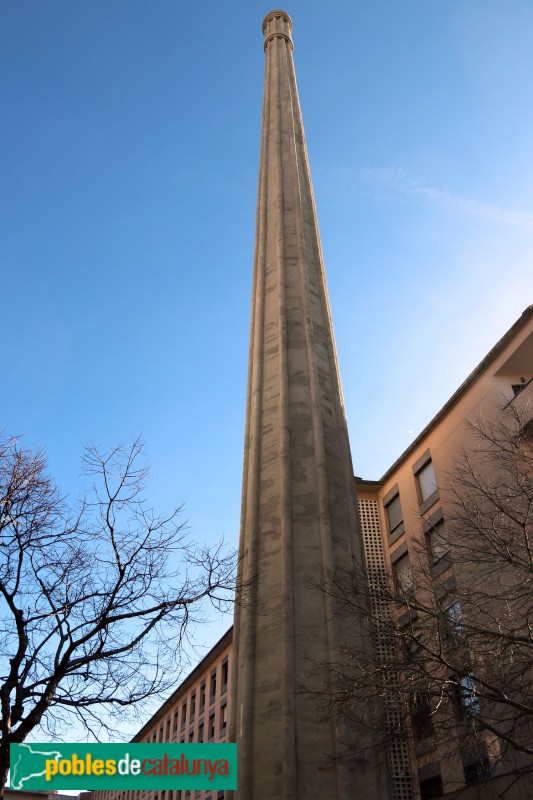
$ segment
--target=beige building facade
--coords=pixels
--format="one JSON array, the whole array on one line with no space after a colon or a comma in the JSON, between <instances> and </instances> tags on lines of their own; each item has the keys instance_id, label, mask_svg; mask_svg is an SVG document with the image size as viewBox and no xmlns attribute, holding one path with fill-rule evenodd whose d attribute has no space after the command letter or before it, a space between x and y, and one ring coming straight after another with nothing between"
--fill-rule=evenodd
<instances>
[{"instance_id":1,"label":"beige building facade","mask_svg":"<svg viewBox=\"0 0 533 800\"><path fill-rule=\"evenodd\" d=\"M424 580L415 581L415 591L426 581L438 598L440 591L456 621L462 613L460 603L454 593L459 570L463 586L469 582L463 566L454 564L449 552L449 540L437 534L447 522L447 499L446 488L461 453L477 446L475 435L466 423L482 420L486 423L498 420L503 409L517 408L526 425L533 418L533 306L530 306L469 376L439 412L378 482L356 478L360 520L369 570L384 568L392 581L405 587L423 570ZM493 763L498 750L497 736L489 737L479 734L474 748L454 746L448 751L431 736L422 736L397 756L396 770L407 767L412 774L414 792L423 799L456 794L459 789L462 797L496 798L503 789L497 775L505 769L505 764L497 766ZM523 789L517 787L517 797L524 796ZM508 790L506 797L514 797L513 792Z\"/></svg>"},{"instance_id":2,"label":"beige building facade","mask_svg":"<svg viewBox=\"0 0 533 800\"><path fill-rule=\"evenodd\" d=\"M4 789L4 800L89 800L90 794L86 792L82 792L75 798L69 794L63 794L56 791L49 791L51 792L41 791L17 790L8 787Z\"/></svg>"},{"instance_id":3,"label":"beige building facade","mask_svg":"<svg viewBox=\"0 0 533 800\"><path fill-rule=\"evenodd\" d=\"M212 742L223 743L228 741L229 700L231 689L231 676L233 631L231 627L167 700L132 739L133 743L185 743ZM159 792L126 790L118 792L108 790L93 793L95 800L225 800L227 794L223 791L200 791L168 790Z\"/></svg>"}]
</instances>

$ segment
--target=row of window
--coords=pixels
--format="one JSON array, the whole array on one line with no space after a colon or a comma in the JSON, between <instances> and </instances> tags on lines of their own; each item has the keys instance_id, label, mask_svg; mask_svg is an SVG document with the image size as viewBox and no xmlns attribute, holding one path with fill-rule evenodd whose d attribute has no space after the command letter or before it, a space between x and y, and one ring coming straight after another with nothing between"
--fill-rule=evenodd
<instances>
[{"instance_id":1,"label":"row of window","mask_svg":"<svg viewBox=\"0 0 533 800\"><path fill-rule=\"evenodd\" d=\"M109 790L102 792L98 792L98 797L102 800L191 800L202 797L203 791L199 790L178 790L144 791L132 790L117 792ZM209 794L205 796L205 800L225 800L225 790L219 790L214 794Z\"/></svg>"},{"instance_id":2,"label":"row of window","mask_svg":"<svg viewBox=\"0 0 533 800\"><path fill-rule=\"evenodd\" d=\"M419 742L432 737L435 732L433 721L433 712L429 691L419 690L413 694L411 705L411 720L414 738ZM450 687L453 688L455 705L460 716L475 717L481 712L477 694L474 673L468 672L458 678L451 676L450 681Z\"/></svg>"},{"instance_id":3,"label":"row of window","mask_svg":"<svg viewBox=\"0 0 533 800\"><path fill-rule=\"evenodd\" d=\"M457 646L463 639L464 626L461 605L460 601L449 598L447 603L444 603L438 622L440 642L445 649ZM408 657L410 661L416 661L423 657L424 644L421 640L423 634L417 629L416 624L412 626L409 624L404 641Z\"/></svg>"},{"instance_id":4,"label":"row of window","mask_svg":"<svg viewBox=\"0 0 533 800\"><path fill-rule=\"evenodd\" d=\"M201 743L215 739L216 730L215 727L215 711L209 714L207 729L204 719L200 719L198 726L198 734L196 739L195 739L193 730L189 731L188 738L188 744L195 741ZM219 737L224 736L227 730L228 717L227 716L227 705L225 704L220 707L219 724ZM185 743L185 737L181 736L180 743Z\"/></svg>"},{"instance_id":5,"label":"row of window","mask_svg":"<svg viewBox=\"0 0 533 800\"><path fill-rule=\"evenodd\" d=\"M474 749L463 754L463 772L466 785L470 785L492 779L494 775L494 768L484 743L478 743ZM440 797L445 793L440 768L440 764L436 762L425 767L419 774L420 798L424 800Z\"/></svg>"},{"instance_id":6,"label":"row of window","mask_svg":"<svg viewBox=\"0 0 533 800\"><path fill-rule=\"evenodd\" d=\"M187 726L193 723L197 715L202 715L206 706L207 690L209 690L209 707L214 704L217 691L217 677L220 677L220 694L224 695L227 690L229 674L229 663L227 658L221 663L220 676L218 676L216 667L211 673L208 684L205 680L201 683L198 696L196 690L191 693L190 697L183 700L180 708L176 709L173 715L168 717L165 723L161 723L159 730L154 729L146 741L154 743L170 741L177 736L178 729L184 731ZM209 716L209 739L214 738L214 713ZM225 707L223 707L221 727L221 731L226 726L225 713ZM213 722L213 732L211 735L211 718Z\"/></svg>"},{"instance_id":7,"label":"row of window","mask_svg":"<svg viewBox=\"0 0 533 800\"><path fill-rule=\"evenodd\" d=\"M439 508L424 522L424 531L429 563L434 576L445 570L450 562L446 557L449 551L442 512ZM428 449L413 466L413 472L420 514L424 514L440 499L431 455ZM410 713L413 736L424 747L434 738L433 713L429 692L422 689L414 693ZM450 679L456 713L463 717L474 717L481 713L473 672L466 672L462 676ZM450 594L447 600L442 600L442 613L438 622L441 641L444 647L456 646L461 640L464 627L460 602ZM405 531L404 518L398 485L394 485L383 500L389 545L396 541ZM392 555L392 572L396 587L407 600L413 596L413 579L407 544L405 541ZM493 777L493 766L483 746L477 753L465 753L463 760L464 781L467 785L484 781ZM443 796L444 792L440 766L437 762L429 772L424 768L419 776L420 795L422 800ZM409 658L422 658L422 643L418 640L415 627L413 636L405 637Z\"/></svg>"},{"instance_id":8,"label":"row of window","mask_svg":"<svg viewBox=\"0 0 533 800\"><path fill-rule=\"evenodd\" d=\"M145 740L148 743L177 741L178 729L181 733L180 743L185 743L187 730L187 743L224 740L227 730L228 722L227 701L226 697L229 681L229 661L227 655L218 666L213 668L208 678L200 683L199 687L192 690L188 696L184 698L180 706L157 727L153 729ZM203 791L187 790L167 790L151 792L130 790L121 792L107 791L97 793L98 800L195 800L200 797L209 800L223 800L226 794L223 790L208 794ZM214 706L217 696L221 698L218 713Z\"/></svg>"},{"instance_id":9,"label":"row of window","mask_svg":"<svg viewBox=\"0 0 533 800\"><path fill-rule=\"evenodd\" d=\"M415 740L421 743L432 739L435 733L433 722L433 714L429 692L425 691L417 691L413 696L411 707L411 721L412 729ZM473 750L465 750L462 755L464 779L467 785L492 779L494 775L493 764L489 758L486 746L483 742L478 742ZM450 678L450 684L454 689L455 695L454 699L457 713L463 717L472 717L480 714L480 708L477 697L475 681L473 673L469 672L458 678ZM428 776L428 765L422 769L419 778L421 800L427 800L434 797L439 797L444 793L439 764L430 765Z\"/></svg>"},{"instance_id":10,"label":"row of window","mask_svg":"<svg viewBox=\"0 0 533 800\"><path fill-rule=\"evenodd\" d=\"M430 566L434 577L450 567L450 560L445 558L449 552L449 543L447 538L442 511L439 507L424 523L425 542ZM394 582L398 590L408 599L413 595L413 581L407 541L391 553L391 563Z\"/></svg>"},{"instance_id":11,"label":"row of window","mask_svg":"<svg viewBox=\"0 0 533 800\"><path fill-rule=\"evenodd\" d=\"M438 522L433 523L427 528L425 539L426 544L431 567L436 570L440 561L444 570L450 561L443 562L443 558L449 553L449 548L445 535L444 522L440 514L441 518ZM408 599L413 593L413 580L408 550L407 546L403 546L395 551L392 555L392 571L395 584L397 589Z\"/></svg>"},{"instance_id":12,"label":"row of window","mask_svg":"<svg viewBox=\"0 0 533 800\"><path fill-rule=\"evenodd\" d=\"M415 464L413 470L419 505L420 513L424 513L439 498L433 463L428 449ZM395 541L405 530L402 508L398 486L396 484L384 498L384 503L389 540Z\"/></svg>"},{"instance_id":13,"label":"row of window","mask_svg":"<svg viewBox=\"0 0 533 800\"><path fill-rule=\"evenodd\" d=\"M134 800L193 800L193 798L200 798L203 792L199 790L178 790L144 791L130 790L118 792L108 791L98 793L102 800ZM225 790L218 790L215 795L210 794L205 797L205 800L225 800Z\"/></svg>"}]
</instances>

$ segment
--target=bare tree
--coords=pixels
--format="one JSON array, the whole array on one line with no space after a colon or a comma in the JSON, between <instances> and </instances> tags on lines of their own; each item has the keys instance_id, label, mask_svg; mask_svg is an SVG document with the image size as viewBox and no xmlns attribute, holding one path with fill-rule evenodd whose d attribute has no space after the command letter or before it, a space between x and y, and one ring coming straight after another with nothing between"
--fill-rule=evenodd
<instances>
[{"instance_id":1,"label":"bare tree","mask_svg":"<svg viewBox=\"0 0 533 800\"><path fill-rule=\"evenodd\" d=\"M530 409L524 414L511 405L493 422L481 418L465 424L471 447L463 451L439 488L443 512L423 520L422 533L409 540L409 572L394 576L390 571L355 564L329 575L321 588L333 596L339 614L359 616L368 627L375 646L370 656L367 649L343 648L334 663L314 665L324 679L320 699L328 715L350 718L374 729L376 747L383 748L398 740L409 741L412 756L435 751L441 761L448 759L464 765L464 784L498 778L497 796L504 796L513 786L523 797L530 797L533 780L533 434Z\"/></svg>"},{"instance_id":2,"label":"bare tree","mask_svg":"<svg viewBox=\"0 0 533 800\"><path fill-rule=\"evenodd\" d=\"M87 448L82 462L93 486L76 508L69 507L49 475L44 454L22 449L14 439L0 441L0 785L3 791L9 767L9 744L20 743L39 726L49 738L64 735L70 724L81 723L89 735L99 736L107 714L133 713L136 705L169 689L179 674L180 649L191 622L204 619L206 600L219 608L230 603L235 588L234 557L221 543L212 549L195 547L180 519L181 507L162 517L149 508L143 494L147 471L140 439L105 453L93 446Z\"/></svg>"}]
</instances>

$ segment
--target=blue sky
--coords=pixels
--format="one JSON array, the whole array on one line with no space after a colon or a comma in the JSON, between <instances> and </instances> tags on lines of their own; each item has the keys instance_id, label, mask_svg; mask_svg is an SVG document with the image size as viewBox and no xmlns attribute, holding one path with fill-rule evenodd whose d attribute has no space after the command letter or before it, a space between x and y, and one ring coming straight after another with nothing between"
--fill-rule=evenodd
<instances>
[{"instance_id":1,"label":"blue sky","mask_svg":"<svg viewBox=\"0 0 533 800\"><path fill-rule=\"evenodd\" d=\"M2 426L47 449L51 467L67 493L78 493L80 451L89 440L106 446L140 433L145 437L152 468L149 496L162 511L184 500L194 535L200 540L238 537L247 355L263 71L262 20L269 7L255 1L181 3L171 0L3 0L0 8L2 89L0 254L2 266ZM294 0L286 8L294 22L295 61L320 224L355 470L358 475L378 479L532 300L533 252L533 5L527 0L374 0L370 2ZM218 624L205 641L222 632Z\"/></svg>"}]
</instances>

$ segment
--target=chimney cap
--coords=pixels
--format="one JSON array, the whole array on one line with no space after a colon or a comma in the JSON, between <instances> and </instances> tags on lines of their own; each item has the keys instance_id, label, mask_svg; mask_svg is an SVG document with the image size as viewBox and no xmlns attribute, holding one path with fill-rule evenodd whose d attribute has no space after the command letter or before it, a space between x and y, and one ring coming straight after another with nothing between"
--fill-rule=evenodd
<instances>
[{"instance_id":1,"label":"chimney cap","mask_svg":"<svg viewBox=\"0 0 533 800\"><path fill-rule=\"evenodd\" d=\"M283 17L289 26L289 29L292 33L292 27L293 27L291 18L288 13L279 9L268 12L264 18L262 25L262 30L264 34L267 23L271 17L279 16Z\"/></svg>"}]
</instances>

